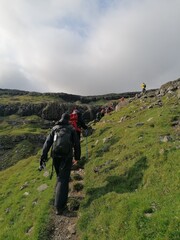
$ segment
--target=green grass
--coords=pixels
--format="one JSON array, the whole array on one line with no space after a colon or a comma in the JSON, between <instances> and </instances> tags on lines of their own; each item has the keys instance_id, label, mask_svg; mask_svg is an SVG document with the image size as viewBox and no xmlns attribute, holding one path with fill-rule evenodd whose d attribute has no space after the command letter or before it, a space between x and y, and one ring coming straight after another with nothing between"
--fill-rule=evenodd
<instances>
[{"instance_id":1,"label":"green grass","mask_svg":"<svg viewBox=\"0 0 180 240\"><path fill-rule=\"evenodd\" d=\"M37 134L45 134L47 131L43 129L42 128L42 119L36 115L24 117L20 117L16 115L9 115L11 116L1 117L0 118L0 136L4 135L11 136L21 135L30 133Z\"/></svg>"},{"instance_id":2,"label":"green grass","mask_svg":"<svg viewBox=\"0 0 180 240\"><path fill-rule=\"evenodd\" d=\"M1 171L0 178L0 182L1 186L0 191L0 210L1 214L0 219L0 239L14 240L33 239L46 239L41 237L43 233L47 233L47 222L49 225L49 215L52 210L52 200L55 181L55 177L52 181L42 175L44 173L37 170L38 166L38 161L39 155L35 156L37 157L32 157L19 162L14 166L4 171ZM44 191L40 192L36 189L45 182L49 187ZM21 187L27 183L27 187L21 190ZM47 170L50 170L51 166L49 162ZM24 195L26 191L29 195Z\"/></svg>"},{"instance_id":3,"label":"green grass","mask_svg":"<svg viewBox=\"0 0 180 240\"><path fill-rule=\"evenodd\" d=\"M148 107L159 99L138 99L121 108L120 112L115 112L102 118L100 122L93 125L94 132L90 137L82 140L82 154L85 164L84 192L86 197L81 203L77 231L81 240L152 240L180 240L180 207L179 202L180 198L179 183L180 155L179 126L173 126L173 122L179 120L179 103L176 96L164 96L162 100L163 106L153 105L153 109ZM7 161L11 158L14 162L19 161L13 166L0 172L0 239L17 240L30 239L34 240L49 239L49 232L51 228L51 215L53 207L53 202L55 175L52 181L43 176L43 172L37 171L40 152L33 156L33 146L32 142L25 140L17 143L11 152L7 152ZM48 130L41 129L40 119L36 116L26 117L21 118L15 115L0 118L0 139L10 143L8 136L13 139L28 134L34 135L42 134L46 135ZM49 187L43 192L39 192L37 188L45 182ZM88 143L88 159L84 160L87 154L86 139ZM47 165L47 170L50 171L51 167L50 161ZM169 141L164 140L165 136L171 137ZM21 190L24 184L28 186ZM28 195L23 195L27 191Z\"/></svg>"},{"instance_id":4,"label":"green grass","mask_svg":"<svg viewBox=\"0 0 180 240\"><path fill-rule=\"evenodd\" d=\"M31 94L29 94L25 95L12 96L6 95L0 95L0 100L1 104L14 104L19 103L23 104L27 103L36 104L44 102L51 102L58 101L64 102L63 100L55 96L40 95L34 96L36 95L32 96Z\"/></svg>"},{"instance_id":5,"label":"green grass","mask_svg":"<svg viewBox=\"0 0 180 240\"><path fill-rule=\"evenodd\" d=\"M4 169L8 167L13 165L20 160L36 154L38 149L43 144L39 142L38 137L41 139L44 134L45 137L47 133L47 129L42 129L42 120L37 116L20 117L16 115L12 115L3 118L2 116L0 119L0 141L2 145L0 149L0 169Z\"/></svg>"},{"instance_id":6,"label":"green grass","mask_svg":"<svg viewBox=\"0 0 180 240\"><path fill-rule=\"evenodd\" d=\"M108 239L117 240L121 239L126 240L132 239L151 240L176 240L180 239L180 207L179 202L180 198L179 185L180 153L179 146L178 131L171 126L172 119L179 117L178 103L176 98L172 98L168 99L164 96L163 103L163 107L159 107L140 109L141 106L147 106L155 100L146 99L143 103L139 100L133 102L119 111L103 118L102 121L95 125L95 133L89 139L89 160L86 166L85 190L86 195L85 199L81 205L80 218L78 225L79 233L82 239ZM167 143L160 140L167 135L171 136L171 140ZM122 116L130 116L126 120L119 122ZM108 142L102 143L104 138L109 138ZM135 125L140 122L144 125ZM100 170L96 173L94 169ZM98 140L97 144L94 143Z\"/></svg>"}]
</instances>

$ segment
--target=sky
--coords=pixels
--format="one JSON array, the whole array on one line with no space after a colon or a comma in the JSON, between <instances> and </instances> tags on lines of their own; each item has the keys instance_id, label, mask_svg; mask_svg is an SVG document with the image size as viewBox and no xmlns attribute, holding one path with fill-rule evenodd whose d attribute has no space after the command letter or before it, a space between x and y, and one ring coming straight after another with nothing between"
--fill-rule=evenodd
<instances>
[{"instance_id":1,"label":"sky","mask_svg":"<svg viewBox=\"0 0 180 240\"><path fill-rule=\"evenodd\" d=\"M180 0L12 0L0 0L0 88L16 89L23 90L41 92L61 92L86 96L87 95L92 95L112 93L120 93L134 91L139 91L141 83L145 82L148 89L158 88L163 84L169 81L175 80L180 77Z\"/></svg>"}]
</instances>

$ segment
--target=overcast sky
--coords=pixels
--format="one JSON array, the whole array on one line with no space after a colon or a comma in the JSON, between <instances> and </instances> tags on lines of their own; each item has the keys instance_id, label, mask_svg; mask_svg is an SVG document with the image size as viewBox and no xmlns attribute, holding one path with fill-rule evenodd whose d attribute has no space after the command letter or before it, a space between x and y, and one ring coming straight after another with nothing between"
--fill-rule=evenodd
<instances>
[{"instance_id":1,"label":"overcast sky","mask_svg":"<svg viewBox=\"0 0 180 240\"><path fill-rule=\"evenodd\" d=\"M163 84L169 81L174 80L180 77L180 0L0 0L0 88L5 88L44 92L63 92L84 95L90 95L112 93L119 93L140 90L140 84L144 81L147 85L147 89L158 88Z\"/></svg>"}]
</instances>

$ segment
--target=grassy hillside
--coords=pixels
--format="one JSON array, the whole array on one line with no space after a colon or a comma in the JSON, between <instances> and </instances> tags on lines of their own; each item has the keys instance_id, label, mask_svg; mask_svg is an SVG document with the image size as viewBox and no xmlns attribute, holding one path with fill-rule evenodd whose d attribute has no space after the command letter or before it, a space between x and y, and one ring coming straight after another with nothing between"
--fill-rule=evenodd
<instances>
[{"instance_id":1,"label":"grassy hillside","mask_svg":"<svg viewBox=\"0 0 180 240\"><path fill-rule=\"evenodd\" d=\"M41 95L33 96L29 94L26 95L12 96L7 95L3 94L5 95L0 95L1 104L14 104L18 103L22 104L27 103L33 103L35 104L45 102L52 102L57 100L63 102L63 100L54 96Z\"/></svg>"},{"instance_id":2,"label":"grassy hillside","mask_svg":"<svg viewBox=\"0 0 180 240\"><path fill-rule=\"evenodd\" d=\"M81 239L97 239L128 240L133 239L152 240L176 240L180 239L180 210L179 199L180 201L179 180L180 158L179 125L176 125L180 115L180 111L177 96L166 96L162 100L162 104L158 105L156 99L138 99L122 109L118 112L105 117L98 123L94 126L95 130L94 134L88 139L89 143L89 160L86 166L86 170L85 189L86 197L81 207L79 224L79 228ZM155 107L148 107L153 104Z\"/></svg>"},{"instance_id":3,"label":"grassy hillside","mask_svg":"<svg viewBox=\"0 0 180 240\"><path fill-rule=\"evenodd\" d=\"M39 116L34 116L20 117L16 115L9 115L11 116L0 117L0 169L4 169L15 164L17 162L22 159L25 159L30 156L37 154L37 152L42 145L42 141L41 138L45 138L48 129L42 129L42 120Z\"/></svg>"},{"instance_id":4,"label":"grassy hillside","mask_svg":"<svg viewBox=\"0 0 180 240\"><path fill-rule=\"evenodd\" d=\"M118 111L104 117L100 121L92 126L94 130L93 134L87 138L88 146L88 156L85 167L85 184L84 188L85 198L81 204L77 229L81 240L109 239L114 240L180 240L180 207L179 203L180 197L179 187L180 151L179 133L180 128L179 124L180 118L179 105L177 93L167 94L159 100L157 97L151 98L141 98L128 103ZM55 177L51 181L45 172L37 172L40 151L35 155L30 157L21 155L23 159L13 166L0 172L0 240L48 239L48 233L51 229L51 214L53 210L53 201ZM7 124L7 119L1 119L1 136L8 134L13 137L19 135L32 132L46 135L48 130L41 129L39 125L34 124L26 118L27 124L18 128L18 124L12 128ZM86 139L82 139L82 156L87 156L87 150ZM39 191L39 187L43 184L48 184L43 191ZM51 162L49 161L45 170L49 172L51 168ZM22 144L17 149L21 154ZM15 115L12 120L17 119Z\"/></svg>"},{"instance_id":5,"label":"grassy hillside","mask_svg":"<svg viewBox=\"0 0 180 240\"><path fill-rule=\"evenodd\" d=\"M11 167L4 171L1 171L0 176L0 220L0 239L14 240L37 239L47 239L46 237L48 229L47 224L49 225L49 229L51 228L49 216L52 210L52 200L54 187L53 187L55 179L51 180L47 177L43 177L43 173L39 173L37 169L38 167L38 157L32 157L19 161L15 166ZM43 191L38 191L38 188L43 184L47 184L47 188Z\"/></svg>"}]
</instances>

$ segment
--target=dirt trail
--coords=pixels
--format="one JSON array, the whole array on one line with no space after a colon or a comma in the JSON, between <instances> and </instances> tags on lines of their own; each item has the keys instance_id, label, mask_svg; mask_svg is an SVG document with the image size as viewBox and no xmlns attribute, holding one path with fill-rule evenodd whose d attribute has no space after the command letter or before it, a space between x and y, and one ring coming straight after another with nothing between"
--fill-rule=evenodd
<instances>
[{"instance_id":1,"label":"dirt trail","mask_svg":"<svg viewBox=\"0 0 180 240\"><path fill-rule=\"evenodd\" d=\"M80 202L84 197L82 191L83 181L84 175L84 171L83 169L79 169L71 172L71 179L69 187L70 191L69 190L68 203L68 210L66 211L61 215L56 215L54 210L54 213L52 217L52 223L53 227L51 236L50 237L51 240L66 240L68 239L73 240L77 240L79 239L77 235L76 228L76 226L78 218L78 210Z\"/></svg>"}]
</instances>

